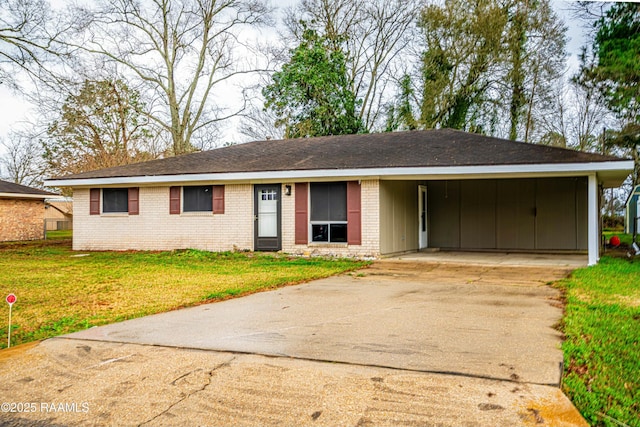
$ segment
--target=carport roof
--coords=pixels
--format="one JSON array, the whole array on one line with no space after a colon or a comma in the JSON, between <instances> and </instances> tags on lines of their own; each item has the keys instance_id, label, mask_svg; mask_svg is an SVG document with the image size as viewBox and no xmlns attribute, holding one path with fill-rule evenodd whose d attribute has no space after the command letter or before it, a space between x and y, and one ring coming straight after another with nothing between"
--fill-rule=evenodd
<instances>
[{"instance_id":1,"label":"carport roof","mask_svg":"<svg viewBox=\"0 0 640 427\"><path fill-rule=\"evenodd\" d=\"M559 148L513 141L448 129L332 136L299 139L259 141L225 147L207 151L123 166L87 172L53 179L48 185L80 185L84 181L109 178L177 176L295 171L390 170L402 169L483 166L599 164L626 161L620 158Z\"/></svg>"}]
</instances>

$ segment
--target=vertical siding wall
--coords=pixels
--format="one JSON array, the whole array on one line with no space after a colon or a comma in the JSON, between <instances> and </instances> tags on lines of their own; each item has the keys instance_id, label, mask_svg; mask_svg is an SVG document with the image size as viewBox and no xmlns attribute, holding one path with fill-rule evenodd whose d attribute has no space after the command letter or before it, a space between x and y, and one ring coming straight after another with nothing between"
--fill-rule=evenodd
<instances>
[{"instance_id":1,"label":"vertical siding wall","mask_svg":"<svg viewBox=\"0 0 640 427\"><path fill-rule=\"evenodd\" d=\"M282 194L282 247L283 252L300 255L325 255L347 257L376 257L380 255L380 243L379 235L380 231L379 198L379 180L362 180L361 185L361 210L362 240L361 245L351 245L336 243L310 243L306 245L295 245L295 183L286 183L292 186L292 196L284 196L284 183Z\"/></svg>"},{"instance_id":2,"label":"vertical siding wall","mask_svg":"<svg viewBox=\"0 0 640 427\"><path fill-rule=\"evenodd\" d=\"M242 250L251 250L253 246L253 192L251 184L225 185L225 213L214 215L210 213L185 213L178 215L169 215L169 187L141 187L139 194L139 215L115 214L89 215L89 189L74 189L74 220L73 249L78 250L165 250L190 248L213 251Z\"/></svg>"},{"instance_id":3,"label":"vertical siding wall","mask_svg":"<svg viewBox=\"0 0 640 427\"><path fill-rule=\"evenodd\" d=\"M541 178L539 179L471 180L431 181L427 183L428 201L429 239L430 247L473 249L574 250L586 250L588 237L587 218L587 178Z\"/></svg>"},{"instance_id":4,"label":"vertical siding wall","mask_svg":"<svg viewBox=\"0 0 640 427\"><path fill-rule=\"evenodd\" d=\"M44 220L45 208L44 201L40 199L35 200L21 199L0 199L0 241L9 241L32 240L44 238Z\"/></svg>"},{"instance_id":5,"label":"vertical siding wall","mask_svg":"<svg viewBox=\"0 0 640 427\"><path fill-rule=\"evenodd\" d=\"M380 181L380 254L391 254L418 250L419 241L418 204L418 181Z\"/></svg>"}]
</instances>

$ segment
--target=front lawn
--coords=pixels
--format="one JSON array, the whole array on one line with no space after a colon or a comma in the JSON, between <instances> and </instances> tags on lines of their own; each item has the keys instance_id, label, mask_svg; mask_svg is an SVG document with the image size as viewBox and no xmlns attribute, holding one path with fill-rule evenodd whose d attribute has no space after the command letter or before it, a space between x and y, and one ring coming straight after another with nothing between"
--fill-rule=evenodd
<instances>
[{"instance_id":1,"label":"front lawn","mask_svg":"<svg viewBox=\"0 0 640 427\"><path fill-rule=\"evenodd\" d=\"M590 424L596 426L640 426L640 257L631 262L625 258L603 257L598 265L576 270L570 278L557 283L566 293L566 309L562 327L566 339L563 345L565 368L562 388Z\"/></svg>"},{"instance_id":2,"label":"front lawn","mask_svg":"<svg viewBox=\"0 0 640 427\"><path fill-rule=\"evenodd\" d=\"M4 300L9 293L16 293L17 301L13 307L12 345L42 339L91 327L258 291L329 276L359 268L367 263L347 260L311 259L252 253L214 253L191 250L163 252L72 252L69 242L54 241L0 246L0 293L2 308L0 312L0 348L7 347L8 305Z\"/></svg>"}]
</instances>

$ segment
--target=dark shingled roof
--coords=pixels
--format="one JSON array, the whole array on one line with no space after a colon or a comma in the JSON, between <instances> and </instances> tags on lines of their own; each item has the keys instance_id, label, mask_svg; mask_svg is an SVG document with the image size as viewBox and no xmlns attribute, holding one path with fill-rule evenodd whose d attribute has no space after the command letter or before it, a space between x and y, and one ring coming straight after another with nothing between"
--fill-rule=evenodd
<instances>
[{"instance_id":1,"label":"dark shingled roof","mask_svg":"<svg viewBox=\"0 0 640 427\"><path fill-rule=\"evenodd\" d=\"M587 153L566 149L518 142L448 129L332 136L299 139L259 141L163 159L66 176L60 179L106 178L134 176L147 176L278 171L425 167L496 165L582 163L622 160L616 157Z\"/></svg>"},{"instance_id":2,"label":"dark shingled roof","mask_svg":"<svg viewBox=\"0 0 640 427\"><path fill-rule=\"evenodd\" d=\"M7 193L16 194L16 198L22 195L29 195L52 196L57 196L57 194L42 190L18 184L10 182L0 180L0 193Z\"/></svg>"}]
</instances>

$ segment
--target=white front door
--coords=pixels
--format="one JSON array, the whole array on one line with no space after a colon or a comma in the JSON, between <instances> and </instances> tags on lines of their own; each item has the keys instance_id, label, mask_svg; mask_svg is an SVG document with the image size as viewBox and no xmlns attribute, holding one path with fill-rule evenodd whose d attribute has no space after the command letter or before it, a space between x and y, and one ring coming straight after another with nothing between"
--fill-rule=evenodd
<instances>
[{"instance_id":1,"label":"white front door","mask_svg":"<svg viewBox=\"0 0 640 427\"><path fill-rule=\"evenodd\" d=\"M423 185L418 185L418 207L419 245L419 249L428 248L427 218L427 188Z\"/></svg>"}]
</instances>

